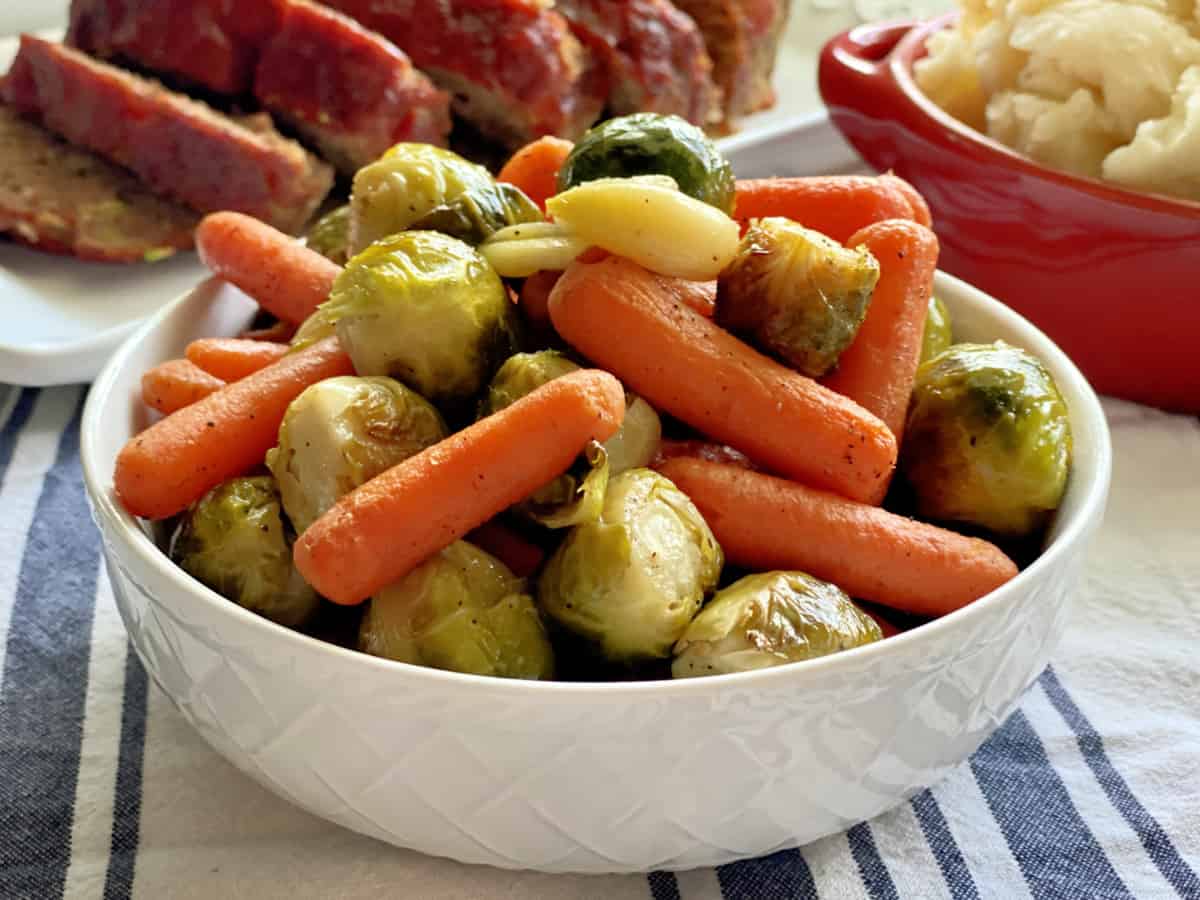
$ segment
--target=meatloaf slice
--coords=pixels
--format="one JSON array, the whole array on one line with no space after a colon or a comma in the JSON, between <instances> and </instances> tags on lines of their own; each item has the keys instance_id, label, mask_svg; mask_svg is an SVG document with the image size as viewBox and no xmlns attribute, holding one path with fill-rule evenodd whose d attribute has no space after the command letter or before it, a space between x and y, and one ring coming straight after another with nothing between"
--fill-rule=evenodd
<instances>
[{"instance_id":1,"label":"meatloaf slice","mask_svg":"<svg viewBox=\"0 0 1200 900\"><path fill-rule=\"evenodd\" d=\"M157 197L129 173L84 150L74 148L4 105L0 107L0 231L39 249L97 261L135 262L159 259L192 246L192 235L198 214Z\"/></svg>"},{"instance_id":2,"label":"meatloaf slice","mask_svg":"<svg viewBox=\"0 0 1200 900\"><path fill-rule=\"evenodd\" d=\"M679 115L702 127L721 121L720 95L713 81L713 67L701 33L692 19L665 0L556 0L555 7L569 22L575 34L607 68L609 84L608 109L614 116L643 111Z\"/></svg>"},{"instance_id":3,"label":"meatloaf slice","mask_svg":"<svg viewBox=\"0 0 1200 900\"><path fill-rule=\"evenodd\" d=\"M773 105L776 99L772 79L779 42L787 21L790 0L673 0L676 6L693 18L701 30L714 65L715 80L723 92L726 118L731 121Z\"/></svg>"},{"instance_id":4,"label":"meatloaf slice","mask_svg":"<svg viewBox=\"0 0 1200 900\"><path fill-rule=\"evenodd\" d=\"M597 119L605 100L605 82L591 55L572 35L564 18L540 0L327 0L329 4L390 39L439 85L453 94L452 109L483 135L512 147L546 134L575 139Z\"/></svg>"},{"instance_id":5,"label":"meatloaf slice","mask_svg":"<svg viewBox=\"0 0 1200 900\"><path fill-rule=\"evenodd\" d=\"M322 156L348 175L376 159L397 142L412 141L445 146L450 129L449 97L434 86L395 45L346 16L305 0L290 0L281 29L267 42L257 68L254 92L260 103L311 140Z\"/></svg>"},{"instance_id":6,"label":"meatloaf slice","mask_svg":"<svg viewBox=\"0 0 1200 900\"><path fill-rule=\"evenodd\" d=\"M200 211L235 210L257 217L285 231L296 232L306 224L332 187L333 171L296 144L275 133L259 133L233 121L201 103L169 91L155 83L90 58L73 49L26 35L3 86L4 101L75 145L85 147L134 172L154 191Z\"/></svg>"},{"instance_id":7,"label":"meatloaf slice","mask_svg":"<svg viewBox=\"0 0 1200 900\"><path fill-rule=\"evenodd\" d=\"M72 0L67 44L104 59L123 58L155 72L172 75L190 83L223 94L249 94L253 84L255 67L262 45L279 28L286 0Z\"/></svg>"}]
</instances>

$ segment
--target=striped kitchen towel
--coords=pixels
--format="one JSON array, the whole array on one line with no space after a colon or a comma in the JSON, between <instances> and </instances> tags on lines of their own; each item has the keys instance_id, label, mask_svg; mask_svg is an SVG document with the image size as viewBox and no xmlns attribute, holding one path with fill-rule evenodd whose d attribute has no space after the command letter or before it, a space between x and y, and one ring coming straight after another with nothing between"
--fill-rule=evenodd
<instances>
[{"instance_id":1,"label":"striped kitchen towel","mask_svg":"<svg viewBox=\"0 0 1200 900\"><path fill-rule=\"evenodd\" d=\"M804 848L713 870L614 877L547 876L469 867L392 848L324 823L267 793L214 755L171 708L132 655L112 600L84 497L78 461L78 428L83 388L0 390L0 805L0 898L86 897L203 898L549 898L765 900L780 898L1200 898L1200 542L1200 423L1126 404L1106 403L1115 443L1115 482L1106 523L1096 542L1065 642L1020 708L978 752L943 782L890 813Z\"/></svg>"}]
</instances>

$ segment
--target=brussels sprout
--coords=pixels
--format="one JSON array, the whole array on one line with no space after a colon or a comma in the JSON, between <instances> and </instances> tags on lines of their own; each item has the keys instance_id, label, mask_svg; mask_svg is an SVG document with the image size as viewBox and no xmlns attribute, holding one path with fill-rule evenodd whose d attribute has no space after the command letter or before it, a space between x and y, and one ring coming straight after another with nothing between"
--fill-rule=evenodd
<instances>
[{"instance_id":1,"label":"brussels sprout","mask_svg":"<svg viewBox=\"0 0 1200 900\"><path fill-rule=\"evenodd\" d=\"M639 396L627 393L625 417L618 431L603 445L608 455L609 470L611 475L616 475L631 469L647 467L655 457L661 442L662 428L660 417L651 405Z\"/></svg>"},{"instance_id":2,"label":"brussels sprout","mask_svg":"<svg viewBox=\"0 0 1200 900\"><path fill-rule=\"evenodd\" d=\"M394 146L377 161L359 170L354 179L351 198L351 245L354 253L361 252L377 240L418 227L427 230L449 229L451 234L474 243L501 227L524 221L543 221L542 213L523 193L511 186L501 187L486 169L448 150L421 143L401 143Z\"/></svg>"},{"instance_id":3,"label":"brussels sprout","mask_svg":"<svg viewBox=\"0 0 1200 900\"><path fill-rule=\"evenodd\" d=\"M492 414L501 410L552 380L580 369L578 365L561 352L549 350L515 354L507 359L497 371L483 397L480 407L480 417Z\"/></svg>"},{"instance_id":4,"label":"brussels sprout","mask_svg":"<svg viewBox=\"0 0 1200 900\"><path fill-rule=\"evenodd\" d=\"M498 363L512 353L517 343L518 315L498 275L473 248L454 238L434 232L412 230L380 241L351 259L334 284L330 297L297 333L293 346L317 339L333 327L360 375L386 375L397 378L441 408L452 408L475 395L484 387Z\"/></svg>"},{"instance_id":5,"label":"brussels sprout","mask_svg":"<svg viewBox=\"0 0 1200 900\"><path fill-rule=\"evenodd\" d=\"M218 485L188 511L171 542L170 557L193 577L239 605L288 627L297 627L306 623L318 608L321 599L293 566L291 545L294 537L282 517L279 493L273 477L259 476L233 479Z\"/></svg>"},{"instance_id":6,"label":"brussels sprout","mask_svg":"<svg viewBox=\"0 0 1200 900\"><path fill-rule=\"evenodd\" d=\"M638 113L604 121L591 128L576 144L560 169L558 186L560 192L592 180L660 174L672 177L682 192L728 213L732 213L735 193L733 168L702 130L678 116L649 113Z\"/></svg>"},{"instance_id":7,"label":"brussels sprout","mask_svg":"<svg viewBox=\"0 0 1200 900\"><path fill-rule=\"evenodd\" d=\"M784 218L772 217L754 221L744 236L736 257L720 276L715 318L729 330L745 335L764 350L809 377L819 377L829 372L852 341L864 319L880 272L878 263L867 248L850 249L823 235Z\"/></svg>"},{"instance_id":8,"label":"brussels sprout","mask_svg":"<svg viewBox=\"0 0 1200 900\"><path fill-rule=\"evenodd\" d=\"M923 333L922 347L920 361L924 363L933 358L950 347L953 343L951 322L948 311L943 303L935 296L931 295Z\"/></svg>"},{"instance_id":9,"label":"brussels sprout","mask_svg":"<svg viewBox=\"0 0 1200 900\"><path fill-rule=\"evenodd\" d=\"M1051 375L1033 355L999 341L991 345L956 344L919 368L906 427L900 467L915 493L918 513L925 518L978 525L1000 535L1018 537L1038 530L1061 501L1070 469L1072 440L1067 407Z\"/></svg>"},{"instance_id":10,"label":"brussels sprout","mask_svg":"<svg viewBox=\"0 0 1200 900\"><path fill-rule=\"evenodd\" d=\"M440 415L423 397L391 378L343 376L327 379L307 388L290 404L279 429L279 445L268 452L265 462L277 479L285 511L298 532L303 532L341 497L381 472L443 439L448 432Z\"/></svg>"},{"instance_id":11,"label":"brussels sprout","mask_svg":"<svg viewBox=\"0 0 1200 900\"><path fill-rule=\"evenodd\" d=\"M574 527L547 564L539 581L538 598L543 611L563 628L589 640L611 662L630 663L666 657L720 577L724 555L703 518L689 498L664 477L648 469L633 469L611 479L599 521Z\"/></svg>"},{"instance_id":12,"label":"brussels sprout","mask_svg":"<svg viewBox=\"0 0 1200 900\"><path fill-rule=\"evenodd\" d=\"M503 563L469 543L457 541L372 598L362 622L359 637L359 649L370 654L412 664L472 674L531 679L549 679L553 676L554 656L538 612L521 579L517 578Z\"/></svg>"},{"instance_id":13,"label":"brussels sprout","mask_svg":"<svg viewBox=\"0 0 1200 900\"><path fill-rule=\"evenodd\" d=\"M800 572L776 571L746 576L717 593L709 604L696 616L676 645L672 673L677 678L745 672L815 658L882 639L882 633L876 621L855 606L841 588Z\"/></svg>"},{"instance_id":14,"label":"brussels sprout","mask_svg":"<svg viewBox=\"0 0 1200 900\"><path fill-rule=\"evenodd\" d=\"M339 265L345 265L349 256L349 237L351 217L351 207L347 204L333 210L322 217L312 226L306 236L306 243L308 247Z\"/></svg>"}]
</instances>

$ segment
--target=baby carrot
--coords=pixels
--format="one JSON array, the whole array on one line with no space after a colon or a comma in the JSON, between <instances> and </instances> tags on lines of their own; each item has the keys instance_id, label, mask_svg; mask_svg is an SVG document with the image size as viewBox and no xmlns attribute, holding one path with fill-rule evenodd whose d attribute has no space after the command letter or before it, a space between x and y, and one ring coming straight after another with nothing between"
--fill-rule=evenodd
<instances>
[{"instance_id":1,"label":"baby carrot","mask_svg":"<svg viewBox=\"0 0 1200 900\"><path fill-rule=\"evenodd\" d=\"M217 276L235 285L279 319L299 324L309 317L319 304L325 301L341 268L334 263L275 228L249 216L233 212L220 212L206 216L198 226L195 235L197 249L203 263Z\"/></svg>"},{"instance_id":2,"label":"baby carrot","mask_svg":"<svg viewBox=\"0 0 1200 900\"><path fill-rule=\"evenodd\" d=\"M909 204L912 212L912 219L922 225L932 228L932 218L930 210L924 197L913 185L904 179L889 172L879 176L881 180L893 186L903 193Z\"/></svg>"},{"instance_id":3,"label":"baby carrot","mask_svg":"<svg viewBox=\"0 0 1200 900\"><path fill-rule=\"evenodd\" d=\"M734 447L771 470L858 500L877 496L896 462L896 440L881 421L852 401L762 355L708 319L676 301L668 280L618 256L591 265L571 264L551 294L550 313L557 332L586 357L619 377L632 391L711 438Z\"/></svg>"},{"instance_id":4,"label":"baby carrot","mask_svg":"<svg viewBox=\"0 0 1200 900\"><path fill-rule=\"evenodd\" d=\"M844 242L859 230L874 222L895 218L914 219L914 212L906 193L893 182L870 176L841 175L743 180L736 181L735 217L742 222L769 216L783 216L822 233L840 242Z\"/></svg>"},{"instance_id":5,"label":"baby carrot","mask_svg":"<svg viewBox=\"0 0 1200 900\"><path fill-rule=\"evenodd\" d=\"M463 537L568 469L590 440L604 441L616 432L624 417L624 389L614 376L595 370L580 370L552 380L508 406L376 476L342 498L304 532L294 546L294 560L301 574L321 594L342 605L355 605L400 578L432 554Z\"/></svg>"},{"instance_id":6,"label":"baby carrot","mask_svg":"<svg viewBox=\"0 0 1200 900\"><path fill-rule=\"evenodd\" d=\"M685 440L663 439L651 463L651 468L660 469L668 461L675 458L695 458L753 470L757 468L750 459L740 452L730 447L700 440Z\"/></svg>"},{"instance_id":7,"label":"baby carrot","mask_svg":"<svg viewBox=\"0 0 1200 900\"><path fill-rule=\"evenodd\" d=\"M271 325L261 328L250 329L242 332L237 336L241 339L260 341L267 341L277 343L289 343L295 335L298 327L296 323L280 320Z\"/></svg>"},{"instance_id":8,"label":"baby carrot","mask_svg":"<svg viewBox=\"0 0 1200 900\"><path fill-rule=\"evenodd\" d=\"M668 461L660 470L695 502L731 562L756 570L798 569L841 586L849 595L914 614L932 616L945 614L966 605L1002 585L1018 573L1015 564L994 545L808 487L762 474L700 460L683 458Z\"/></svg>"},{"instance_id":9,"label":"baby carrot","mask_svg":"<svg viewBox=\"0 0 1200 900\"><path fill-rule=\"evenodd\" d=\"M556 271L539 271L525 279L520 290L518 306L527 322L540 332L551 330L548 308L549 295L561 273Z\"/></svg>"},{"instance_id":10,"label":"baby carrot","mask_svg":"<svg viewBox=\"0 0 1200 900\"><path fill-rule=\"evenodd\" d=\"M569 141L551 136L544 136L526 145L517 151L502 168L497 177L498 181L509 183L519 188L544 210L546 199L557 193L557 182L559 171L574 145Z\"/></svg>"},{"instance_id":11,"label":"baby carrot","mask_svg":"<svg viewBox=\"0 0 1200 900\"><path fill-rule=\"evenodd\" d=\"M279 425L290 402L311 384L333 376L353 374L353 366L335 338L330 338L289 356L170 415L130 439L117 457L113 479L117 497L131 514L150 519L162 519L178 513L221 482L247 472L262 464L265 454L277 442Z\"/></svg>"},{"instance_id":12,"label":"baby carrot","mask_svg":"<svg viewBox=\"0 0 1200 900\"><path fill-rule=\"evenodd\" d=\"M175 359L163 363L147 371L142 378L142 397L146 405L166 415L191 404L222 388L226 382L185 359Z\"/></svg>"},{"instance_id":13,"label":"baby carrot","mask_svg":"<svg viewBox=\"0 0 1200 900\"><path fill-rule=\"evenodd\" d=\"M715 313L717 290L717 281L702 282L679 279L669 279L664 282L674 295L676 301L682 303L708 319L712 319Z\"/></svg>"},{"instance_id":14,"label":"baby carrot","mask_svg":"<svg viewBox=\"0 0 1200 900\"><path fill-rule=\"evenodd\" d=\"M842 354L834 371L822 381L826 386L853 399L883 420L900 442L921 351L924 327L939 251L937 238L931 230L912 221L895 220L871 224L851 238L848 246L866 246L880 263L880 277L872 296L866 317L852 343Z\"/></svg>"},{"instance_id":15,"label":"baby carrot","mask_svg":"<svg viewBox=\"0 0 1200 900\"><path fill-rule=\"evenodd\" d=\"M541 548L526 539L498 520L494 519L471 531L465 539L500 560L516 575L523 578L528 577L538 570L545 558L545 554Z\"/></svg>"},{"instance_id":16,"label":"baby carrot","mask_svg":"<svg viewBox=\"0 0 1200 900\"><path fill-rule=\"evenodd\" d=\"M262 369L286 355L289 349L288 345L274 342L232 338L207 338L197 340L188 345L185 352L187 359L206 372L225 381L235 381Z\"/></svg>"}]
</instances>

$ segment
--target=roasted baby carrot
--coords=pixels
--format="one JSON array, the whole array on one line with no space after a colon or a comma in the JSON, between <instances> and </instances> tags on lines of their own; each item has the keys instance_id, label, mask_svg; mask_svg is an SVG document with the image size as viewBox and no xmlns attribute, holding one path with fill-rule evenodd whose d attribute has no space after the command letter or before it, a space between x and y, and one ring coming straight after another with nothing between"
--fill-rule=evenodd
<instances>
[{"instance_id":1,"label":"roasted baby carrot","mask_svg":"<svg viewBox=\"0 0 1200 900\"><path fill-rule=\"evenodd\" d=\"M527 322L540 332L552 329L548 308L549 295L561 273L554 271L539 271L528 277L521 285L518 306Z\"/></svg>"},{"instance_id":2,"label":"roasted baby carrot","mask_svg":"<svg viewBox=\"0 0 1200 900\"><path fill-rule=\"evenodd\" d=\"M519 188L544 210L546 199L557 193L557 181L560 169L573 148L573 144L569 141L551 136L544 136L526 145L517 151L502 168L497 177L498 181L509 183Z\"/></svg>"},{"instance_id":3,"label":"roasted baby carrot","mask_svg":"<svg viewBox=\"0 0 1200 900\"><path fill-rule=\"evenodd\" d=\"M749 469L756 469L754 463L742 453L728 446L700 440L685 440L663 439L650 465L658 470L669 460L677 458L694 458Z\"/></svg>"},{"instance_id":4,"label":"roasted baby carrot","mask_svg":"<svg viewBox=\"0 0 1200 900\"><path fill-rule=\"evenodd\" d=\"M879 176L881 180L893 186L903 193L909 204L912 214L912 219L922 225L932 228L932 215L925 198L912 184L904 179L889 172Z\"/></svg>"},{"instance_id":5,"label":"roasted baby carrot","mask_svg":"<svg viewBox=\"0 0 1200 900\"><path fill-rule=\"evenodd\" d=\"M130 440L117 457L113 481L118 498L131 514L149 519L162 519L180 512L222 481L245 473L262 464L266 453L277 441L279 425L290 402L308 386L329 377L353 374L353 366L335 338L330 338L287 357L164 418Z\"/></svg>"},{"instance_id":6,"label":"roasted baby carrot","mask_svg":"<svg viewBox=\"0 0 1200 900\"><path fill-rule=\"evenodd\" d=\"M591 265L572 263L551 294L550 313L557 332L586 357L619 377L632 391L711 438L734 447L768 469L855 499L875 498L889 478L896 462L896 440L883 423L852 401L771 360L677 300L668 280L618 256Z\"/></svg>"},{"instance_id":7,"label":"roasted baby carrot","mask_svg":"<svg viewBox=\"0 0 1200 900\"><path fill-rule=\"evenodd\" d=\"M339 266L275 228L249 216L233 212L221 212L207 215L197 227L195 238L198 252L203 263L216 275L235 285L279 319L298 324L308 318L320 303L327 299L334 281L342 270Z\"/></svg>"},{"instance_id":8,"label":"roasted baby carrot","mask_svg":"<svg viewBox=\"0 0 1200 900\"><path fill-rule=\"evenodd\" d=\"M717 281L704 282L681 279L669 279L665 283L673 293L676 301L685 305L709 319L713 318L715 313L717 293Z\"/></svg>"},{"instance_id":9,"label":"roasted baby carrot","mask_svg":"<svg viewBox=\"0 0 1200 900\"><path fill-rule=\"evenodd\" d=\"M469 533L465 539L500 560L516 575L523 578L528 577L539 569L545 558L545 553L540 547L526 539L498 520L494 519L485 523Z\"/></svg>"},{"instance_id":10,"label":"roasted baby carrot","mask_svg":"<svg viewBox=\"0 0 1200 900\"><path fill-rule=\"evenodd\" d=\"M952 612L997 588L1018 574L1016 564L992 544L778 478L701 460L680 458L668 461L660 470L695 502L730 561L755 570L797 569L835 583L852 596L918 615L935 616Z\"/></svg>"},{"instance_id":11,"label":"roasted baby carrot","mask_svg":"<svg viewBox=\"0 0 1200 900\"><path fill-rule=\"evenodd\" d=\"M146 405L166 415L190 405L223 387L226 382L185 359L175 359L163 363L147 371L142 378L142 397Z\"/></svg>"},{"instance_id":12,"label":"roasted baby carrot","mask_svg":"<svg viewBox=\"0 0 1200 900\"><path fill-rule=\"evenodd\" d=\"M342 498L303 533L294 546L294 560L300 572L317 591L335 602L353 606L400 578L432 554L463 537L568 469L590 440L604 441L616 432L624 417L624 389L614 376L595 370L579 370L550 381L508 406L376 476Z\"/></svg>"},{"instance_id":13,"label":"roasted baby carrot","mask_svg":"<svg viewBox=\"0 0 1200 900\"><path fill-rule=\"evenodd\" d=\"M850 239L849 246L866 246L880 263L880 277L872 296L866 317L850 346L841 354L836 369L822 381L826 386L851 398L883 420L900 442L921 351L924 327L939 251L938 240L931 230L913 221L892 220L868 226Z\"/></svg>"},{"instance_id":14,"label":"roasted baby carrot","mask_svg":"<svg viewBox=\"0 0 1200 900\"><path fill-rule=\"evenodd\" d=\"M197 340L188 345L185 352L187 359L204 371L225 381L235 381L262 369L285 356L289 349L287 344L255 340L231 338L207 338Z\"/></svg>"},{"instance_id":15,"label":"roasted baby carrot","mask_svg":"<svg viewBox=\"0 0 1200 900\"><path fill-rule=\"evenodd\" d=\"M906 193L893 182L872 176L843 175L740 180L736 184L735 218L742 222L770 216L786 217L844 243L858 231L874 222L898 218L911 219L915 216Z\"/></svg>"}]
</instances>

